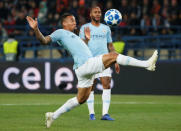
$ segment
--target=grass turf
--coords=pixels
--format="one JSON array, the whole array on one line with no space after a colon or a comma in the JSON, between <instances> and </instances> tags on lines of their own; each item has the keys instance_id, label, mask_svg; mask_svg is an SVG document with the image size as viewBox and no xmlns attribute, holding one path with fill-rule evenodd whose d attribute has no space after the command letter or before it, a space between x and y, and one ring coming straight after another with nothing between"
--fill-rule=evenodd
<instances>
[{"instance_id":1,"label":"grass turf","mask_svg":"<svg viewBox=\"0 0 181 131\"><path fill-rule=\"evenodd\" d=\"M87 105L85 104L69 112L64 114L59 118L55 121L50 129L46 129L44 123L44 116L45 112L50 111L54 111L60 106L68 99L76 95L49 94L0 94L0 131L44 131L48 130L53 131L113 131L181 131L181 96L158 96L146 95L112 95L112 99L109 114L110 112L111 117L115 118L115 121L104 121L100 120L102 111L102 104L101 95L95 95L95 103L96 121L89 121Z\"/></svg>"}]
</instances>

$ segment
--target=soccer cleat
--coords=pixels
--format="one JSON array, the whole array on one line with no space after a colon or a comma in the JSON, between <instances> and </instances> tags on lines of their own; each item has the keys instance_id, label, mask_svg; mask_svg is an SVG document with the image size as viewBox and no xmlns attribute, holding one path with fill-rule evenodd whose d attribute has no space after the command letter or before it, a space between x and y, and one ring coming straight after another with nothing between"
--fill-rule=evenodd
<instances>
[{"instance_id":1,"label":"soccer cleat","mask_svg":"<svg viewBox=\"0 0 181 131\"><path fill-rule=\"evenodd\" d=\"M96 120L95 115L96 114L90 114L89 119L90 120Z\"/></svg>"},{"instance_id":2,"label":"soccer cleat","mask_svg":"<svg viewBox=\"0 0 181 131\"><path fill-rule=\"evenodd\" d=\"M106 115L102 116L101 120L103 120L114 121L114 119L109 116L111 115L107 114L104 114Z\"/></svg>"},{"instance_id":3,"label":"soccer cleat","mask_svg":"<svg viewBox=\"0 0 181 131\"><path fill-rule=\"evenodd\" d=\"M157 61L158 57L158 52L159 51L155 50L152 56L151 55L151 59L150 57L148 61L149 63L149 67L145 68L150 71L155 71L156 66L155 65Z\"/></svg>"},{"instance_id":4,"label":"soccer cleat","mask_svg":"<svg viewBox=\"0 0 181 131\"><path fill-rule=\"evenodd\" d=\"M51 112L47 112L45 115L46 120L45 123L45 124L47 128L51 128L50 127L54 120L53 119L53 113Z\"/></svg>"}]
</instances>

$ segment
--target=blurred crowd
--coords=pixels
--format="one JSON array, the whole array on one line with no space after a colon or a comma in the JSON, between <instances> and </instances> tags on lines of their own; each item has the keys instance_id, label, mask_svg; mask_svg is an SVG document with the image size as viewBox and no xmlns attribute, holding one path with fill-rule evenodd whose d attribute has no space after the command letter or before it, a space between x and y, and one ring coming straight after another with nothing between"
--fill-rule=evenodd
<instances>
[{"instance_id":1,"label":"blurred crowd","mask_svg":"<svg viewBox=\"0 0 181 131\"><path fill-rule=\"evenodd\" d=\"M39 44L34 37L34 33L29 27L26 20L26 16L28 15L34 18L38 18L39 26L40 30L44 35L48 35L56 29L61 27L60 22L60 17L63 13L68 12L72 13L75 17L77 21L78 28L83 24L90 22L89 13L92 6L98 5L102 10L102 15L108 10L113 8L117 9L122 13L123 19L121 23L117 27L112 27L113 41L121 39L120 36L129 35L127 36L144 35L156 35L181 34L181 0L0 0L0 48L3 47L4 53L6 57L6 60L12 60L17 58L19 51L19 44L22 47L30 47L39 46ZM65 58L69 54L62 49L60 52ZM21 55L25 57L25 50L21 49ZM38 53L35 47L34 55L37 57ZM103 23L103 16L102 21Z\"/></svg>"},{"instance_id":2,"label":"blurred crowd","mask_svg":"<svg viewBox=\"0 0 181 131\"><path fill-rule=\"evenodd\" d=\"M123 30L122 34L131 35L147 35L151 32L157 34L170 34L177 33L175 29L170 29L171 26L181 25L181 0L0 0L0 36L6 36L13 33L15 35L24 35L27 28L28 28L27 23L25 17L28 15L34 18L38 18L39 24L42 25L46 25L49 27L60 26L60 16L65 12L71 12L76 18L78 23L78 27L87 22L89 22L89 17L90 7L94 5L98 5L101 7L103 15L108 9L114 8L117 9L121 12L123 17L123 21L118 25L121 27L131 27ZM5 27L10 27L10 25L18 26L15 28L2 28ZM29 30L28 35L32 36L33 32ZM26 29L20 27L26 25ZM158 28L163 27L165 28Z\"/></svg>"}]
</instances>

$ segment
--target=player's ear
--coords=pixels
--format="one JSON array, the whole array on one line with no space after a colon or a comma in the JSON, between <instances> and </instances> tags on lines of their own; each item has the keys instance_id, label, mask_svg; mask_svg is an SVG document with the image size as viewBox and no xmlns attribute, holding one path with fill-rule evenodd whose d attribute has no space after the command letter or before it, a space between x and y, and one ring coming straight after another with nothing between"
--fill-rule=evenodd
<instances>
[{"instance_id":1,"label":"player's ear","mask_svg":"<svg viewBox=\"0 0 181 131\"><path fill-rule=\"evenodd\" d=\"M62 25L63 27L67 25L66 24L65 19L62 23Z\"/></svg>"},{"instance_id":2,"label":"player's ear","mask_svg":"<svg viewBox=\"0 0 181 131\"><path fill-rule=\"evenodd\" d=\"M92 15L91 11L89 17L90 15L90 19Z\"/></svg>"}]
</instances>

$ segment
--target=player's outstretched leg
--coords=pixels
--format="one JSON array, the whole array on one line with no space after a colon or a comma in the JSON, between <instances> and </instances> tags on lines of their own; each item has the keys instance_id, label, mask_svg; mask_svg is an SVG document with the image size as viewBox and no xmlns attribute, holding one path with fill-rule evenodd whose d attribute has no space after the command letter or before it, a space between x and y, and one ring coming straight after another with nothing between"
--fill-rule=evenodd
<instances>
[{"instance_id":1,"label":"player's outstretched leg","mask_svg":"<svg viewBox=\"0 0 181 131\"><path fill-rule=\"evenodd\" d=\"M91 89L91 87L87 88L78 88L78 92L77 97L74 97L68 100L67 99L67 103L66 101L64 105L63 105L54 112L47 112L45 115L46 122L45 123L47 128L50 128L54 120L56 119L64 113L69 111L78 106L81 104L83 104L87 99L90 93Z\"/></svg>"},{"instance_id":2,"label":"player's outstretched leg","mask_svg":"<svg viewBox=\"0 0 181 131\"><path fill-rule=\"evenodd\" d=\"M50 128L50 127L54 120L53 119L53 112L48 112L46 113L45 114L45 122L46 128Z\"/></svg>"},{"instance_id":3,"label":"player's outstretched leg","mask_svg":"<svg viewBox=\"0 0 181 131\"><path fill-rule=\"evenodd\" d=\"M117 62L118 63L122 65L126 65L138 67L142 67L150 71L155 71L155 67L157 66L155 66L158 56L158 51L156 50L150 58L151 59L149 59L145 61L138 60L134 58L127 56L126 56L119 54L116 60Z\"/></svg>"},{"instance_id":4,"label":"player's outstretched leg","mask_svg":"<svg viewBox=\"0 0 181 131\"><path fill-rule=\"evenodd\" d=\"M146 69L150 71L155 71L157 59L158 59L158 51L157 50L155 51L154 52L152 56L153 57L150 57L148 61L149 65Z\"/></svg>"},{"instance_id":5,"label":"player's outstretched leg","mask_svg":"<svg viewBox=\"0 0 181 131\"><path fill-rule=\"evenodd\" d=\"M45 123L47 128L51 128L50 127L55 119L56 119L61 115L66 112L67 112L76 107L79 105L80 105L78 101L77 97L75 97L70 99L67 101L67 102L54 112L47 112L45 115L46 122Z\"/></svg>"},{"instance_id":6,"label":"player's outstretched leg","mask_svg":"<svg viewBox=\"0 0 181 131\"><path fill-rule=\"evenodd\" d=\"M156 49L153 54L150 58L151 59L145 60L139 60L132 57L121 55L123 54L119 54L113 53L105 54L103 57L103 63L105 68L107 68L111 66L112 64L116 62L121 65L130 66L141 67L146 69L150 71L155 71L156 65L155 67L156 63L156 62L158 58L158 52Z\"/></svg>"}]
</instances>

